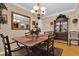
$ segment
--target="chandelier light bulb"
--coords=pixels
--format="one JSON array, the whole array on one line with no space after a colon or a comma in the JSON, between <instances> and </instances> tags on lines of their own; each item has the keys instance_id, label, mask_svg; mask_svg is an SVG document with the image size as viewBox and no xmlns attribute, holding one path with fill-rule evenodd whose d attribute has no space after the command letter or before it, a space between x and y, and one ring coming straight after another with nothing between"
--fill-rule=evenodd
<instances>
[{"instance_id":1,"label":"chandelier light bulb","mask_svg":"<svg viewBox=\"0 0 79 59\"><path fill-rule=\"evenodd\" d=\"M14 19L13 22L17 22L18 21Z\"/></svg>"},{"instance_id":2,"label":"chandelier light bulb","mask_svg":"<svg viewBox=\"0 0 79 59\"><path fill-rule=\"evenodd\" d=\"M17 20L17 22L20 22L20 20Z\"/></svg>"},{"instance_id":3,"label":"chandelier light bulb","mask_svg":"<svg viewBox=\"0 0 79 59\"><path fill-rule=\"evenodd\" d=\"M23 22L21 25L25 26L24 25Z\"/></svg>"},{"instance_id":4,"label":"chandelier light bulb","mask_svg":"<svg viewBox=\"0 0 79 59\"><path fill-rule=\"evenodd\" d=\"M46 9L46 7L41 7L41 11L45 11Z\"/></svg>"},{"instance_id":5,"label":"chandelier light bulb","mask_svg":"<svg viewBox=\"0 0 79 59\"><path fill-rule=\"evenodd\" d=\"M46 12L45 11L41 11L41 14L44 15L45 15Z\"/></svg>"},{"instance_id":6,"label":"chandelier light bulb","mask_svg":"<svg viewBox=\"0 0 79 59\"><path fill-rule=\"evenodd\" d=\"M33 10L31 10L31 13L35 13L35 11Z\"/></svg>"},{"instance_id":7,"label":"chandelier light bulb","mask_svg":"<svg viewBox=\"0 0 79 59\"><path fill-rule=\"evenodd\" d=\"M39 9L39 5L38 7L37 5L33 7L34 10L38 10Z\"/></svg>"}]
</instances>

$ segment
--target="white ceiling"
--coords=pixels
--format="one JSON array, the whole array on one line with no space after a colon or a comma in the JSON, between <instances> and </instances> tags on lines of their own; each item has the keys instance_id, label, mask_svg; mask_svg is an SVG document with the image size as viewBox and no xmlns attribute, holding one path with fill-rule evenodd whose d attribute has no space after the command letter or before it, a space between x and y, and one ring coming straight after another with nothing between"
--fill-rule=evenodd
<instances>
[{"instance_id":1,"label":"white ceiling","mask_svg":"<svg viewBox=\"0 0 79 59\"><path fill-rule=\"evenodd\" d=\"M66 11L71 10L75 8L77 4L75 3L40 3L42 7L43 6L47 8L46 13L46 15L51 15L57 13ZM36 3L15 3L15 5L16 5L30 11L35 4L36 6Z\"/></svg>"}]
</instances>

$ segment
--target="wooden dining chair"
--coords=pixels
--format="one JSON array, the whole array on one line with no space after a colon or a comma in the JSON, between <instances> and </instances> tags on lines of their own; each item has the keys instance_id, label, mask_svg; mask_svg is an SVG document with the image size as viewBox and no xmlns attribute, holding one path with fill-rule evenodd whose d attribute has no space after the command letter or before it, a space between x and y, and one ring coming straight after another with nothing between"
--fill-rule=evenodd
<instances>
[{"instance_id":1,"label":"wooden dining chair","mask_svg":"<svg viewBox=\"0 0 79 59\"><path fill-rule=\"evenodd\" d=\"M12 50L11 51L11 46L9 45L15 43L15 41L10 43L9 40L9 37L7 36L2 35L4 34L0 34L0 35L2 39L2 41L4 45L5 56L12 56L12 52L18 51L19 50L23 48L24 47L17 47L16 49Z\"/></svg>"},{"instance_id":2,"label":"wooden dining chair","mask_svg":"<svg viewBox=\"0 0 79 59\"><path fill-rule=\"evenodd\" d=\"M77 31L71 31L70 30L69 35L70 33L68 41L68 45L71 45L71 41L78 41L78 46L79 44L79 32Z\"/></svg>"},{"instance_id":3,"label":"wooden dining chair","mask_svg":"<svg viewBox=\"0 0 79 59\"><path fill-rule=\"evenodd\" d=\"M42 50L42 55L48 55L46 56L51 55L53 56L54 54L54 36L53 35L49 35L48 38L48 40L43 43L42 43L37 46L38 50L39 48L41 52Z\"/></svg>"},{"instance_id":4,"label":"wooden dining chair","mask_svg":"<svg viewBox=\"0 0 79 59\"><path fill-rule=\"evenodd\" d=\"M50 34L53 34L53 31L48 31L43 33L48 35Z\"/></svg>"}]
</instances>

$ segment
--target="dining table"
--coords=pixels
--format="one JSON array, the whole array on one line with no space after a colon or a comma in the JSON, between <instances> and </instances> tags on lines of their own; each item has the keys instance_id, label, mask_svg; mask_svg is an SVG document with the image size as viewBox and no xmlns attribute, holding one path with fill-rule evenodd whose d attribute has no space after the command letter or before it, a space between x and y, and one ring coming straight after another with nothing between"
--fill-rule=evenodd
<instances>
[{"instance_id":1,"label":"dining table","mask_svg":"<svg viewBox=\"0 0 79 59\"><path fill-rule=\"evenodd\" d=\"M18 43L19 43L25 46L27 50L28 55L30 55L30 53L28 49L30 47L32 47L38 44L47 40L48 39L48 35L41 35L37 37L33 37L32 35L28 35L26 36L14 37L13 39Z\"/></svg>"}]
</instances>

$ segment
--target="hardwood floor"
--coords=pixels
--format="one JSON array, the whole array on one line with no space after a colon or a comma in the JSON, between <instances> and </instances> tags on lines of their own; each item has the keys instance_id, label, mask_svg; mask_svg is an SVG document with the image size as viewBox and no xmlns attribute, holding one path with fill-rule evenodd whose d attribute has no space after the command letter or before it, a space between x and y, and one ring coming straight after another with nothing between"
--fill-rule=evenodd
<instances>
[{"instance_id":1,"label":"hardwood floor","mask_svg":"<svg viewBox=\"0 0 79 59\"><path fill-rule=\"evenodd\" d=\"M63 49L62 57L63 56L79 56L79 46L78 45L74 45L68 46L67 44L63 43L55 42L55 47L58 47Z\"/></svg>"}]
</instances>

